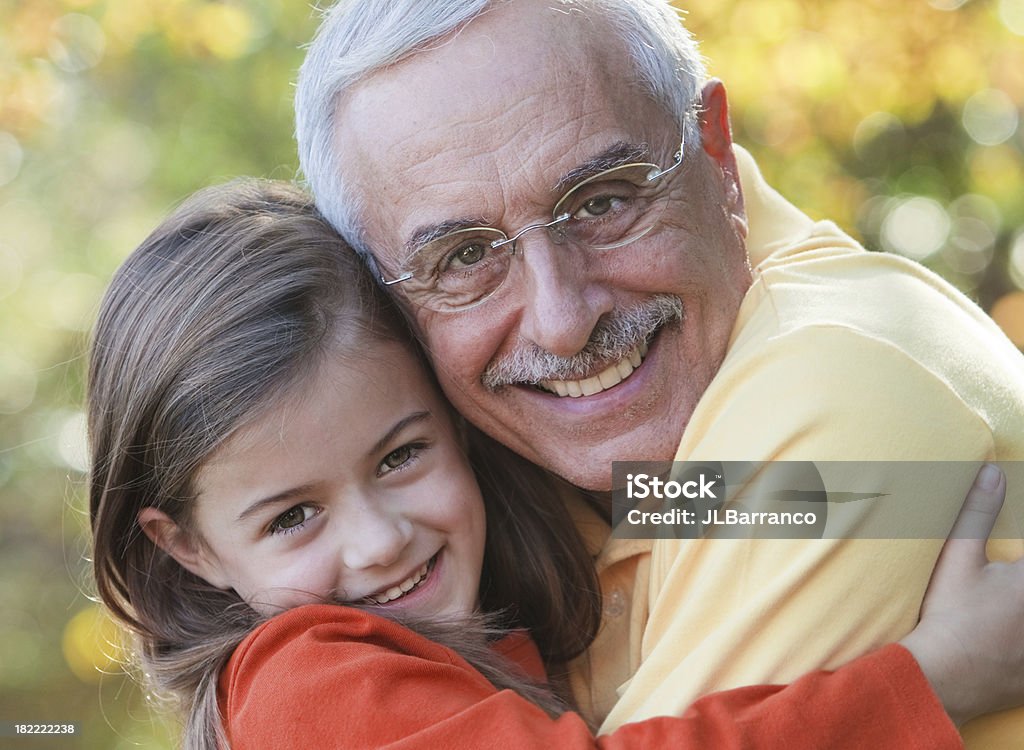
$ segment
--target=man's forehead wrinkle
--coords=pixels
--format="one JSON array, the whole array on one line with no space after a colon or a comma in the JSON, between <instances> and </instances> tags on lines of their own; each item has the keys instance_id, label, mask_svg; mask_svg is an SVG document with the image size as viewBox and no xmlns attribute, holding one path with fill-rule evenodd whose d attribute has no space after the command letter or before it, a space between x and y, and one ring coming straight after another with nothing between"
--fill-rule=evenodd
<instances>
[{"instance_id":1,"label":"man's forehead wrinkle","mask_svg":"<svg viewBox=\"0 0 1024 750\"><path fill-rule=\"evenodd\" d=\"M517 180L509 178L527 168L531 161L531 151L513 138L494 143L481 138L481 134L498 131L490 123L495 114L483 113L445 126L442 139L422 138L423 133L412 133L387 150L390 155L401 154L403 165L386 180L396 189L407 190L409 185L420 186L417 192L424 200L415 202L415 214L405 217L403 236L410 244L434 234L434 228L444 225L464 225L472 218L475 224L492 225L500 221L507 204L505 198L506 189ZM521 132L528 127L518 121L516 129Z\"/></svg>"},{"instance_id":2,"label":"man's forehead wrinkle","mask_svg":"<svg viewBox=\"0 0 1024 750\"><path fill-rule=\"evenodd\" d=\"M567 152L567 144L573 144L572 151L579 145L580 134L585 128L586 112L567 112L561 107L553 107L551 101L541 93L518 103L515 111L523 116L516 117L519 136L502 146L499 155L504 166L500 177L507 185L507 191L513 200L517 197L528 201L539 199L546 201L552 197L553 179L552 169L562 169L573 156ZM552 109L558 109L560 117L552 118Z\"/></svg>"}]
</instances>

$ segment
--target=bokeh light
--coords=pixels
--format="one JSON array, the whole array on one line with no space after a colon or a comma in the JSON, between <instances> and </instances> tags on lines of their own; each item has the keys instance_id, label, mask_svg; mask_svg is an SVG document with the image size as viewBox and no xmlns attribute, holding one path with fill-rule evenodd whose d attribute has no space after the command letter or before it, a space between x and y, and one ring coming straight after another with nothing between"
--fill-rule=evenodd
<instances>
[{"instance_id":1,"label":"bokeh light","mask_svg":"<svg viewBox=\"0 0 1024 750\"><path fill-rule=\"evenodd\" d=\"M979 219L968 217L964 217L955 220L952 225L949 241L942 249L943 257L952 270L960 274L975 275L983 273L993 260L996 235L989 225Z\"/></svg>"},{"instance_id":2,"label":"bokeh light","mask_svg":"<svg viewBox=\"0 0 1024 750\"><path fill-rule=\"evenodd\" d=\"M24 155L23 150L18 140L11 133L0 131L0 187L13 181L20 171Z\"/></svg>"},{"instance_id":3,"label":"bokeh light","mask_svg":"<svg viewBox=\"0 0 1024 750\"><path fill-rule=\"evenodd\" d=\"M102 58L106 43L105 32L93 18L81 14L73 13L60 17L53 25L53 33L49 47L49 55L57 67L68 73L79 73L96 66Z\"/></svg>"},{"instance_id":4,"label":"bokeh light","mask_svg":"<svg viewBox=\"0 0 1024 750\"><path fill-rule=\"evenodd\" d=\"M65 465L80 473L85 473L89 467L89 459L87 433L86 416L81 412L75 412L68 416L62 421L57 437L57 453Z\"/></svg>"},{"instance_id":5,"label":"bokeh light","mask_svg":"<svg viewBox=\"0 0 1024 750\"><path fill-rule=\"evenodd\" d=\"M861 120L857 125L853 135L852 145L857 156L863 161L870 163L876 161L885 151L895 151L905 147L906 139L906 133L902 123L899 119L889 112L874 112Z\"/></svg>"},{"instance_id":6,"label":"bokeh light","mask_svg":"<svg viewBox=\"0 0 1024 750\"><path fill-rule=\"evenodd\" d=\"M0 350L0 414L15 414L27 408L34 400L38 382L34 366L13 353Z\"/></svg>"},{"instance_id":7,"label":"bokeh light","mask_svg":"<svg viewBox=\"0 0 1024 750\"><path fill-rule=\"evenodd\" d=\"M62 651L67 664L76 677L86 683L98 683L103 676L117 669L123 655L120 644L121 633L99 605L91 605L76 613L67 623L63 631L62 644Z\"/></svg>"},{"instance_id":8,"label":"bokeh light","mask_svg":"<svg viewBox=\"0 0 1024 750\"><path fill-rule=\"evenodd\" d=\"M963 113L963 125L968 134L977 142L983 145L998 145L1010 139L1016 131L1019 123L1019 115L1017 107L1006 93L997 89L986 89L975 94L965 103Z\"/></svg>"},{"instance_id":9,"label":"bokeh light","mask_svg":"<svg viewBox=\"0 0 1024 750\"><path fill-rule=\"evenodd\" d=\"M939 203L929 198L917 196L898 200L889 211L882 224L881 233L881 241L885 249L916 260L924 260L941 249L950 235L951 223L949 216Z\"/></svg>"},{"instance_id":10,"label":"bokeh light","mask_svg":"<svg viewBox=\"0 0 1024 750\"><path fill-rule=\"evenodd\" d=\"M999 0L998 6L1000 19L1007 29L1017 35L1024 36L1024 0Z\"/></svg>"}]
</instances>

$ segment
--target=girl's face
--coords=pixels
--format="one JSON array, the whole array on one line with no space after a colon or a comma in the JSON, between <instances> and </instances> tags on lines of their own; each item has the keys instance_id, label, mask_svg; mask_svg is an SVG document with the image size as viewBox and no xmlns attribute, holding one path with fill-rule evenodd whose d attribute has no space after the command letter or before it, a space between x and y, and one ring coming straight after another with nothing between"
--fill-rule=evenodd
<instances>
[{"instance_id":1,"label":"girl's face","mask_svg":"<svg viewBox=\"0 0 1024 750\"><path fill-rule=\"evenodd\" d=\"M215 586L233 589L254 608L264 613L325 599L376 604L426 615L470 613L476 608L485 537L485 518L482 498L445 405L416 360L401 344L375 342L359 361L328 358L313 377L231 438L200 471L193 523L200 540L171 544L171 552L190 569ZM146 528L146 510L139 518Z\"/></svg>"}]
</instances>

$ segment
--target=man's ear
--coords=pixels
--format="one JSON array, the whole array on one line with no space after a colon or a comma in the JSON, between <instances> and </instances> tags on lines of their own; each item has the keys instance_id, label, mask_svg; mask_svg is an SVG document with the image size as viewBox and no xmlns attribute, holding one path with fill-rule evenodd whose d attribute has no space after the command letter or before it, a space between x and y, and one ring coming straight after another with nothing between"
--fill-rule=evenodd
<instances>
[{"instance_id":1,"label":"man's ear","mask_svg":"<svg viewBox=\"0 0 1024 750\"><path fill-rule=\"evenodd\" d=\"M708 79L702 90L702 106L700 114L701 137L703 150L721 170L727 210L741 237L745 238L747 233L747 222L738 168L734 152L726 91L722 82L717 79Z\"/></svg>"},{"instance_id":2,"label":"man's ear","mask_svg":"<svg viewBox=\"0 0 1024 750\"><path fill-rule=\"evenodd\" d=\"M217 566L210 561L204 548L165 513L153 507L146 507L138 512L137 520L142 530L154 544L173 558L185 569L216 587L227 590L231 588L222 577Z\"/></svg>"}]
</instances>

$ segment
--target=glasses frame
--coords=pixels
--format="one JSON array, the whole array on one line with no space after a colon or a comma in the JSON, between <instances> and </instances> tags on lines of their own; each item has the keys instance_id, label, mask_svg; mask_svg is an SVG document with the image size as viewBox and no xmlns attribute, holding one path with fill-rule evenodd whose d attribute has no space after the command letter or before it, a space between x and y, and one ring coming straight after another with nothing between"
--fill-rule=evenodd
<instances>
[{"instance_id":1,"label":"glasses frame","mask_svg":"<svg viewBox=\"0 0 1024 750\"><path fill-rule=\"evenodd\" d=\"M623 170L641 167L649 168L646 177L648 183L658 180L675 170L682 164L685 144L684 137L673 157L672 163L664 169L655 163L639 162L625 163L602 171L581 181L568 190L556 203L552 211L553 219L548 222L539 222L527 225L510 236L502 230L495 227L477 226L454 230L446 236L468 232L486 231L502 235L505 239L496 239L488 244L492 250L511 244L510 255L516 255L516 241L525 234L538 229L547 229L557 244L561 244L565 235L564 229L572 214L568 212L558 214L558 209L568 198L585 185L605 178L608 174ZM395 286L415 277L412 271L404 273L392 280L387 279L382 273L378 273L378 280L385 287ZM452 312L468 309L488 299L504 283L504 279L496 288L475 302L453 309ZM645 232L603 249L619 247L634 241L650 231L649 227Z\"/></svg>"}]
</instances>

